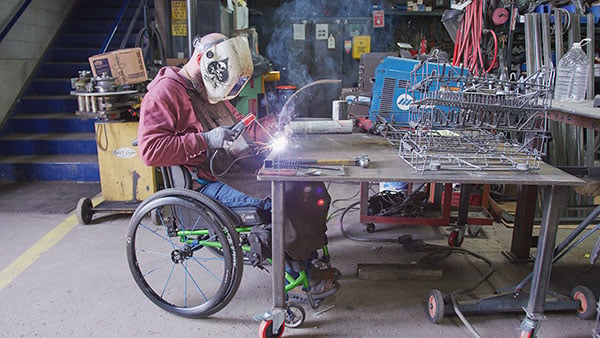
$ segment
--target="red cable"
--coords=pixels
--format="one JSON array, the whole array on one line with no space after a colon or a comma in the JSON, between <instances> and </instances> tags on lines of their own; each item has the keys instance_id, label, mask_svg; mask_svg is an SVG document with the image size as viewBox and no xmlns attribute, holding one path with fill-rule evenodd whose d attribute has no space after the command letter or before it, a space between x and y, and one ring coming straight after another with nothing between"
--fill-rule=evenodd
<instances>
[{"instance_id":1,"label":"red cable","mask_svg":"<svg viewBox=\"0 0 600 338\"><path fill-rule=\"evenodd\" d=\"M492 62L489 67L486 71L486 73L489 73L490 69L491 70L495 63L496 57L497 59L498 46L498 42L497 37L494 31L490 29L489 32L492 34L494 42L494 55L492 59Z\"/></svg>"}]
</instances>

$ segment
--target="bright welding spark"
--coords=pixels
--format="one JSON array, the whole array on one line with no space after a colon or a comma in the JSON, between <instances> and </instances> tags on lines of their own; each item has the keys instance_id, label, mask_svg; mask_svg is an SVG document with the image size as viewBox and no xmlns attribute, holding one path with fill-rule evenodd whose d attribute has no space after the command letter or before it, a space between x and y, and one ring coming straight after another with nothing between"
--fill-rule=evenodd
<instances>
[{"instance_id":1,"label":"bright welding spark","mask_svg":"<svg viewBox=\"0 0 600 338\"><path fill-rule=\"evenodd\" d=\"M271 146L272 151L277 152L279 152L283 150L287 147L287 138L284 136L279 136L272 139Z\"/></svg>"}]
</instances>

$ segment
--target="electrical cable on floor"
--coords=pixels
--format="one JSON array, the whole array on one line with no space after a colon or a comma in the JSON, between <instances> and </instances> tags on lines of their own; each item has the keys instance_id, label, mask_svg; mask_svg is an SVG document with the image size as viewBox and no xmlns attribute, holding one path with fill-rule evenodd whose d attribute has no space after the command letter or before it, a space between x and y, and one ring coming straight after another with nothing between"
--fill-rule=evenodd
<instances>
[{"instance_id":1,"label":"electrical cable on floor","mask_svg":"<svg viewBox=\"0 0 600 338\"><path fill-rule=\"evenodd\" d=\"M456 298L457 295L464 294L473 291L486 281L487 281L494 272L493 264L490 260L480 255L468 250L459 248L440 247L440 249L432 253L427 255L420 260L419 263L426 263L432 260L432 257L439 261L448 257L453 253L458 253L473 256L485 262L490 267L488 271L472 286L452 291L449 295L449 298L454 311L465 326L474 337L481 337L477 331L472 326L460 310Z\"/></svg>"},{"instance_id":2,"label":"electrical cable on floor","mask_svg":"<svg viewBox=\"0 0 600 338\"><path fill-rule=\"evenodd\" d=\"M419 264L424 264L434 262L438 262L450 256L452 253L456 253L470 255L485 262L490 268L473 286L455 290L450 293L449 297L455 313L473 336L477 337L481 337L477 331L472 326L461 312L455 298L458 295L466 293L474 290L487 280L495 272L491 261L485 257L465 249L445 247L434 245L426 244L425 248L434 248L439 247L439 250L436 250L428 254L419 260ZM344 228L343 221L346 214L347 213L361 203L358 201L345 208L340 217L340 230L343 236L351 240L363 242L373 242L398 243L398 239L384 238L367 238L355 236L347 232Z\"/></svg>"}]
</instances>

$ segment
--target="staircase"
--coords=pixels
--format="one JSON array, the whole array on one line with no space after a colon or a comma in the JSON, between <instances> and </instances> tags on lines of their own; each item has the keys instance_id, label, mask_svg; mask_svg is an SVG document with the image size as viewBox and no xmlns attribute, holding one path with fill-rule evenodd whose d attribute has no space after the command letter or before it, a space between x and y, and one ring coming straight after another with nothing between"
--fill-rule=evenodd
<instances>
[{"instance_id":1,"label":"staircase","mask_svg":"<svg viewBox=\"0 0 600 338\"><path fill-rule=\"evenodd\" d=\"M76 116L77 104L76 97L69 95L71 88L70 78L77 77L80 70L90 70L88 57L99 53L119 13L124 0L108 0L100 1L78 0L40 62L36 71L24 89L14 108L0 132L0 182L29 181L63 181L100 182L94 127L95 118ZM118 49L129 24L134 15L139 0L132 0L107 51ZM135 32L139 31L143 24L139 22L125 48L134 47Z\"/></svg>"}]
</instances>

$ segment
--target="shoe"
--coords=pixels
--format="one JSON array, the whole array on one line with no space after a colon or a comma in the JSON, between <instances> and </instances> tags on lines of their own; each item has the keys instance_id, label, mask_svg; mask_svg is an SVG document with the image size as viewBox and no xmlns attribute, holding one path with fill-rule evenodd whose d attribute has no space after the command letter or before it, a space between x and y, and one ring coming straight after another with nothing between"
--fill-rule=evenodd
<instances>
[{"instance_id":1,"label":"shoe","mask_svg":"<svg viewBox=\"0 0 600 338\"><path fill-rule=\"evenodd\" d=\"M287 292L288 299L290 302L301 303L309 303L308 297L309 293L314 301L319 301L324 299L335 294L338 290L340 285L336 282L330 279L321 280L312 285L314 280L311 280L309 283L311 286L309 291L304 291L302 286L298 286Z\"/></svg>"},{"instance_id":2,"label":"shoe","mask_svg":"<svg viewBox=\"0 0 600 338\"><path fill-rule=\"evenodd\" d=\"M325 280L329 280L338 281L341 277L342 275L340 271L336 268L332 267L333 268L328 268L320 269L316 267L312 267L309 272L309 275L311 279L318 280L318 281Z\"/></svg>"}]
</instances>

